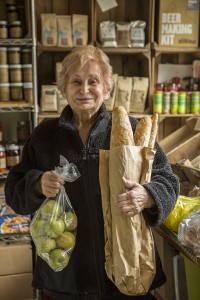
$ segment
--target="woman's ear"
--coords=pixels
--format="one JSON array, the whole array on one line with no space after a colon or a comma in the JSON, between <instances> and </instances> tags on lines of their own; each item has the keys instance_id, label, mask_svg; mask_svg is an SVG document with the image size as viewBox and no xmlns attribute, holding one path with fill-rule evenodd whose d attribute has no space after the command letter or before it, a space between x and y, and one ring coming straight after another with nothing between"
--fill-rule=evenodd
<instances>
[{"instance_id":1,"label":"woman's ear","mask_svg":"<svg viewBox=\"0 0 200 300\"><path fill-rule=\"evenodd\" d=\"M104 100L107 100L110 96L110 92L106 92L108 93L104 94Z\"/></svg>"}]
</instances>

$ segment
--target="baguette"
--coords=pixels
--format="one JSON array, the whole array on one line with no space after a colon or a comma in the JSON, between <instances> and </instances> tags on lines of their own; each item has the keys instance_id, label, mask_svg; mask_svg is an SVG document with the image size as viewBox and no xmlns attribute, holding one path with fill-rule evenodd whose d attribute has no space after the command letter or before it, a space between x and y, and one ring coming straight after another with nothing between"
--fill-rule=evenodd
<instances>
[{"instance_id":1,"label":"baguette","mask_svg":"<svg viewBox=\"0 0 200 300\"><path fill-rule=\"evenodd\" d=\"M134 145L133 135L133 131L130 122L128 114L126 110L123 106L118 106L114 108L112 115L112 124L111 137L110 148L123 145Z\"/></svg>"},{"instance_id":2,"label":"baguette","mask_svg":"<svg viewBox=\"0 0 200 300\"><path fill-rule=\"evenodd\" d=\"M157 132L158 126L158 114L156 113L154 113L151 118L152 124L151 132L149 141L149 145L148 146L153 149L155 144Z\"/></svg>"},{"instance_id":3,"label":"baguette","mask_svg":"<svg viewBox=\"0 0 200 300\"><path fill-rule=\"evenodd\" d=\"M144 116L138 123L136 127L135 134L134 132L134 137L135 145L138 146L148 147L149 143L150 136L151 132L152 124L151 117L147 116Z\"/></svg>"}]
</instances>

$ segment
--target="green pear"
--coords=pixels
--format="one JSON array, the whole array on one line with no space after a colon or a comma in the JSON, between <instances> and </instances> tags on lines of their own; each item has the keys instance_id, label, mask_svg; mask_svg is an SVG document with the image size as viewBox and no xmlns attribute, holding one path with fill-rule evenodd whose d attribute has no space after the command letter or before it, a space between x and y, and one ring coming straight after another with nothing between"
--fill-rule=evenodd
<instances>
[{"instance_id":1,"label":"green pear","mask_svg":"<svg viewBox=\"0 0 200 300\"><path fill-rule=\"evenodd\" d=\"M61 218L64 220L66 226L66 230L71 231L73 231L77 226L77 216L72 212L67 212L63 214Z\"/></svg>"},{"instance_id":2,"label":"green pear","mask_svg":"<svg viewBox=\"0 0 200 300\"><path fill-rule=\"evenodd\" d=\"M65 228L65 224L63 220L59 218L58 219L54 219L50 220L48 231L48 236L50 236L52 238L56 238L62 234L64 232Z\"/></svg>"},{"instance_id":3,"label":"green pear","mask_svg":"<svg viewBox=\"0 0 200 300\"><path fill-rule=\"evenodd\" d=\"M41 207L40 211L42 218L47 219L45 218L49 218L53 215L57 217L57 218L61 215L62 211L62 209L58 202L54 200L49 200L42 206Z\"/></svg>"},{"instance_id":4,"label":"green pear","mask_svg":"<svg viewBox=\"0 0 200 300\"><path fill-rule=\"evenodd\" d=\"M40 237L46 235L46 220L42 219L37 219L33 221L32 222L30 226L30 232L32 237L35 238Z\"/></svg>"},{"instance_id":5,"label":"green pear","mask_svg":"<svg viewBox=\"0 0 200 300\"><path fill-rule=\"evenodd\" d=\"M51 268L55 271L59 271L66 267L69 261L69 254L68 256L67 251L60 249L57 248L57 249L52 250L49 255L49 264Z\"/></svg>"},{"instance_id":6,"label":"green pear","mask_svg":"<svg viewBox=\"0 0 200 300\"><path fill-rule=\"evenodd\" d=\"M48 253L52 250L56 248L56 241L54 239L47 237L42 237L36 240L36 247L39 253L39 254Z\"/></svg>"},{"instance_id":7,"label":"green pear","mask_svg":"<svg viewBox=\"0 0 200 300\"><path fill-rule=\"evenodd\" d=\"M74 247L75 245L75 239L76 239L74 234L68 231L66 231L62 233L56 240L56 242L58 246L67 250L68 250Z\"/></svg>"}]
</instances>

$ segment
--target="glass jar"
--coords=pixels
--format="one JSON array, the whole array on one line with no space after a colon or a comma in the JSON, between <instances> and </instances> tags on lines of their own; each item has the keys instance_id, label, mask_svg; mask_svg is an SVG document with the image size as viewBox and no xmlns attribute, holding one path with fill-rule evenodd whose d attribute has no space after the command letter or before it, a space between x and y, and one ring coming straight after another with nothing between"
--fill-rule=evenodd
<instances>
[{"instance_id":1,"label":"glass jar","mask_svg":"<svg viewBox=\"0 0 200 300\"><path fill-rule=\"evenodd\" d=\"M0 64L7 64L7 60L8 62L7 57L7 47L0 47Z\"/></svg>"},{"instance_id":2,"label":"glass jar","mask_svg":"<svg viewBox=\"0 0 200 300\"><path fill-rule=\"evenodd\" d=\"M29 103L32 104L33 102L33 83L31 82L26 82L23 84L24 92L24 100Z\"/></svg>"},{"instance_id":3,"label":"glass jar","mask_svg":"<svg viewBox=\"0 0 200 300\"><path fill-rule=\"evenodd\" d=\"M1 83L8 83L9 81L9 65L7 64L1 64L0 67L0 79Z\"/></svg>"},{"instance_id":4,"label":"glass jar","mask_svg":"<svg viewBox=\"0 0 200 300\"><path fill-rule=\"evenodd\" d=\"M7 169L9 169L18 163L19 163L20 153L19 145L15 144L6 144L5 148L6 152L6 163Z\"/></svg>"},{"instance_id":5,"label":"glass jar","mask_svg":"<svg viewBox=\"0 0 200 300\"><path fill-rule=\"evenodd\" d=\"M14 65L9 65L10 73L9 71L10 75L10 82L22 82L22 65L20 64L12 64Z\"/></svg>"},{"instance_id":6,"label":"glass jar","mask_svg":"<svg viewBox=\"0 0 200 300\"><path fill-rule=\"evenodd\" d=\"M0 172L2 172L6 171L6 153L5 148L1 143L0 146Z\"/></svg>"},{"instance_id":7,"label":"glass jar","mask_svg":"<svg viewBox=\"0 0 200 300\"><path fill-rule=\"evenodd\" d=\"M20 83L12 83L10 84L10 88L11 100L18 101L23 100L23 84L22 82Z\"/></svg>"},{"instance_id":8,"label":"glass jar","mask_svg":"<svg viewBox=\"0 0 200 300\"><path fill-rule=\"evenodd\" d=\"M32 64L25 64L23 65L22 66L23 82L32 82Z\"/></svg>"},{"instance_id":9,"label":"glass jar","mask_svg":"<svg viewBox=\"0 0 200 300\"><path fill-rule=\"evenodd\" d=\"M0 21L0 39L7 39L8 37L8 28L7 21Z\"/></svg>"},{"instance_id":10,"label":"glass jar","mask_svg":"<svg viewBox=\"0 0 200 300\"><path fill-rule=\"evenodd\" d=\"M9 101L10 99L10 83L0 83L0 101Z\"/></svg>"},{"instance_id":11,"label":"glass jar","mask_svg":"<svg viewBox=\"0 0 200 300\"><path fill-rule=\"evenodd\" d=\"M7 19L9 24L11 24L16 21L19 20L19 12L17 6L13 5L7 5Z\"/></svg>"},{"instance_id":12,"label":"glass jar","mask_svg":"<svg viewBox=\"0 0 200 300\"><path fill-rule=\"evenodd\" d=\"M20 47L10 47L12 48L8 48L8 58L9 64L21 64L21 51Z\"/></svg>"},{"instance_id":13,"label":"glass jar","mask_svg":"<svg viewBox=\"0 0 200 300\"><path fill-rule=\"evenodd\" d=\"M22 24L21 21L16 21L12 23L9 27L9 34L10 38L20 38L18 39L22 38L23 34L22 28Z\"/></svg>"},{"instance_id":14,"label":"glass jar","mask_svg":"<svg viewBox=\"0 0 200 300\"><path fill-rule=\"evenodd\" d=\"M19 144L21 144L25 143L26 139L29 137L30 133L30 125L28 121L20 121L18 122L17 123L17 139Z\"/></svg>"},{"instance_id":15,"label":"glass jar","mask_svg":"<svg viewBox=\"0 0 200 300\"><path fill-rule=\"evenodd\" d=\"M24 48L21 50L21 54L22 64L31 64L32 62L32 50L29 48Z\"/></svg>"}]
</instances>

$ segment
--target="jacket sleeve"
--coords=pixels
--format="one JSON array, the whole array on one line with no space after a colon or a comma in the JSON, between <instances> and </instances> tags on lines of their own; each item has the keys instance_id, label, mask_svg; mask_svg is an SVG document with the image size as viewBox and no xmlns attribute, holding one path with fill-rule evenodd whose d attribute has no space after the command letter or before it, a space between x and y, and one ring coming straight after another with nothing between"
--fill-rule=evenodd
<instances>
[{"instance_id":1,"label":"jacket sleeve","mask_svg":"<svg viewBox=\"0 0 200 300\"><path fill-rule=\"evenodd\" d=\"M37 179L44 173L36 168L34 160L35 152L33 145L37 145L37 142L34 140L33 142L33 133L24 146L21 160L18 164L11 168L7 177L5 184L5 195L7 204L18 214L29 214L35 212L40 206L44 200L44 198L38 198L35 193L34 186Z\"/></svg>"},{"instance_id":2,"label":"jacket sleeve","mask_svg":"<svg viewBox=\"0 0 200 300\"><path fill-rule=\"evenodd\" d=\"M143 185L145 189L147 189L153 198L155 202L155 208L151 209L144 209L143 213L146 223L151 226L155 226L163 222L170 213L174 207L179 193L179 180L174 174L172 170L169 162L166 156L160 146L156 142L155 148L156 152L152 170L151 181L148 183Z\"/></svg>"}]
</instances>

